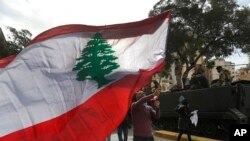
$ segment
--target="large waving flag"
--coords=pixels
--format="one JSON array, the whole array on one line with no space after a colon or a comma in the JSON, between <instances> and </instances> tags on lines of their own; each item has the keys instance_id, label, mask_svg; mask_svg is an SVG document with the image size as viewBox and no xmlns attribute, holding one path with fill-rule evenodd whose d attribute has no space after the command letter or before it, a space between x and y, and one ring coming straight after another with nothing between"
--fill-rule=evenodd
<instances>
[{"instance_id":1,"label":"large waving flag","mask_svg":"<svg viewBox=\"0 0 250 141\"><path fill-rule=\"evenodd\" d=\"M0 71L0 141L103 141L105 137L112 133L123 119L130 106L133 94L144 85L149 82L151 76L162 68L164 65L166 43L170 14L167 12L160 15L136 22L121 24L102 26L72 25L59 26L44 32L39 35L16 57L12 57L13 61L8 64L8 58L6 63L4 59L0 61L2 65Z\"/></svg>"}]
</instances>

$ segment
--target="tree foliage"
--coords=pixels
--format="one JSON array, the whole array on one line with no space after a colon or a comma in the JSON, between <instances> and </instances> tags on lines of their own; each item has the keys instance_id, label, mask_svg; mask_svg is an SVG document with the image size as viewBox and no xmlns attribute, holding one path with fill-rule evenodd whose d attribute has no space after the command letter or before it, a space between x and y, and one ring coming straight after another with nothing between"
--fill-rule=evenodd
<instances>
[{"instance_id":1,"label":"tree foliage","mask_svg":"<svg viewBox=\"0 0 250 141\"><path fill-rule=\"evenodd\" d=\"M170 25L169 35L167 45L169 54L166 54L169 56L175 54L174 57L180 59L181 63L187 68L182 77L184 82L187 77L188 73L197 63L200 58L206 59L203 61L209 63L210 59L214 57L228 56L232 54L235 48L239 48L246 52L250 50L250 11L248 7L240 7L237 5L235 0L161 0L157 3L156 3L152 11L150 11L149 16L157 15L167 10L171 11L172 17ZM174 58L172 56L168 58Z\"/></svg>"},{"instance_id":2,"label":"tree foliage","mask_svg":"<svg viewBox=\"0 0 250 141\"><path fill-rule=\"evenodd\" d=\"M10 35L8 35L7 40L7 51L9 55L15 55L22 51L23 48L26 47L31 40L31 37L32 35L30 31L25 29L18 30L15 28L11 27L7 27L7 28L10 32Z\"/></svg>"}]
</instances>

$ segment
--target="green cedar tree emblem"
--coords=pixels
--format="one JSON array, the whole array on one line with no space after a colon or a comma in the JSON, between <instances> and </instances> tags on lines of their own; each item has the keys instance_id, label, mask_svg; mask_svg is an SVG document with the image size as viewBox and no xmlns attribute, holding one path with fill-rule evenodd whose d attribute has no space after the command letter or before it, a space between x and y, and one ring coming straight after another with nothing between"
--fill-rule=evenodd
<instances>
[{"instance_id":1,"label":"green cedar tree emblem","mask_svg":"<svg viewBox=\"0 0 250 141\"><path fill-rule=\"evenodd\" d=\"M99 88L108 83L112 81L105 78L105 75L110 74L113 70L118 68L119 66L115 61L118 57L114 56L113 53L116 52L112 50L112 46L108 44L106 40L102 38L102 34L100 33L96 33L93 38L89 41L88 42L86 46L82 51L81 56L77 59L77 63L73 69L73 71L77 71L77 78L75 78L79 81L85 81L83 80L88 79L95 80L98 84L98 88Z\"/></svg>"}]
</instances>

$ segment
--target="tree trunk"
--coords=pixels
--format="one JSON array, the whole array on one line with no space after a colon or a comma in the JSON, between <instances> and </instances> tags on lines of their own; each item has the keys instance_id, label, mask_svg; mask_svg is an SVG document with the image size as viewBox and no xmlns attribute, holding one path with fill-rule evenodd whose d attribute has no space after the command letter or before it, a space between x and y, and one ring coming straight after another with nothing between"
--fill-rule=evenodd
<instances>
[{"instance_id":1,"label":"tree trunk","mask_svg":"<svg viewBox=\"0 0 250 141\"><path fill-rule=\"evenodd\" d=\"M176 63L175 66L175 70L176 80L177 84L176 85L178 89L182 89L182 69L183 67L181 63Z\"/></svg>"},{"instance_id":2,"label":"tree trunk","mask_svg":"<svg viewBox=\"0 0 250 141\"><path fill-rule=\"evenodd\" d=\"M187 79L189 70L188 72L187 70L183 73L182 77L182 81L185 88L185 86Z\"/></svg>"},{"instance_id":3,"label":"tree trunk","mask_svg":"<svg viewBox=\"0 0 250 141\"><path fill-rule=\"evenodd\" d=\"M185 86L187 79L189 73L192 68L194 68L194 65L190 65L192 66L186 67L186 69L182 76L182 82L184 86Z\"/></svg>"}]
</instances>

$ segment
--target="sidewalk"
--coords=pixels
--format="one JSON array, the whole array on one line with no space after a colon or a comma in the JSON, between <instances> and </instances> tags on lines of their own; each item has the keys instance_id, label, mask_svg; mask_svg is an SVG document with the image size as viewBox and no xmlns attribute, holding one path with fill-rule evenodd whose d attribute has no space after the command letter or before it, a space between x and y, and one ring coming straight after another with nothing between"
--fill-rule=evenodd
<instances>
[{"instance_id":1,"label":"sidewalk","mask_svg":"<svg viewBox=\"0 0 250 141\"><path fill-rule=\"evenodd\" d=\"M173 141L177 139L171 140L173 139L169 139L162 137L161 137L154 135L154 137L155 141ZM115 131L114 131L111 136L111 141L119 141L118 138L117 132ZM133 134L132 131L133 133L132 129L129 129L128 137L128 141L133 141Z\"/></svg>"},{"instance_id":2,"label":"sidewalk","mask_svg":"<svg viewBox=\"0 0 250 141\"><path fill-rule=\"evenodd\" d=\"M178 135L178 133L169 131L161 130L157 130L159 131L155 131L154 135L159 137L164 138L171 140L176 140ZM217 140L208 138L202 137L191 135L192 141L219 141ZM182 136L182 140L184 141L188 141L187 136L188 135L184 134Z\"/></svg>"},{"instance_id":3,"label":"sidewalk","mask_svg":"<svg viewBox=\"0 0 250 141\"><path fill-rule=\"evenodd\" d=\"M154 137L155 141L176 141L178 134L177 132L173 132L164 130L158 130L154 132ZM220 141L218 140L208 138L202 137L191 135L192 141ZM114 131L111 136L111 141L119 141L118 138L117 133L118 132ZM133 141L132 129L129 129L128 140L129 141ZM183 133L181 141L182 140L183 141L188 141L187 136L188 135L184 134Z\"/></svg>"}]
</instances>

